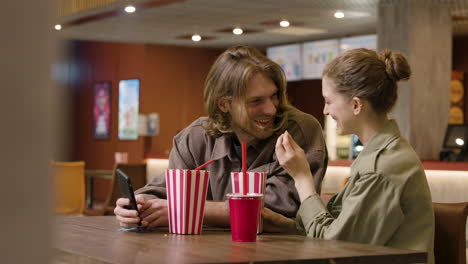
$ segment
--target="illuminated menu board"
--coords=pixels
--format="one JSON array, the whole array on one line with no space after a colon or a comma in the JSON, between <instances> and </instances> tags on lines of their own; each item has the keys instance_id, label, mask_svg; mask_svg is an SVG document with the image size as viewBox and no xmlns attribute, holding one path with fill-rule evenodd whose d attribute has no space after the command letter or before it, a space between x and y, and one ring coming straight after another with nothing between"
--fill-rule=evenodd
<instances>
[{"instance_id":1,"label":"illuminated menu board","mask_svg":"<svg viewBox=\"0 0 468 264\"><path fill-rule=\"evenodd\" d=\"M286 76L287 81L294 81L302 79L301 62L301 44L294 44L288 45L278 46L267 48L267 57L279 64L282 68Z\"/></svg>"},{"instance_id":2,"label":"illuminated menu board","mask_svg":"<svg viewBox=\"0 0 468 264\"><path fill-rule=\"evenodd\" d=\"M373 35L366 35L354 37L345 38L341 38L340 41L340 53L342 53L348 50L359 48L364 48L376 50L377 48L377 37L374 33Z\"/></svg>"},{"instance_id":3,"label":"illuminated menu board","mask_svg":"<svg viewBox=\"0 0 468 264\"><path fill-rule=\"evenodd\" d=\"M323 69L326 64L338 56L339 48L339 42L336 38L332 40L317 41L307 42L303 44L303 55L302 59L303 69L303 79L321 79Z\"/></svg>"}]
</instances>

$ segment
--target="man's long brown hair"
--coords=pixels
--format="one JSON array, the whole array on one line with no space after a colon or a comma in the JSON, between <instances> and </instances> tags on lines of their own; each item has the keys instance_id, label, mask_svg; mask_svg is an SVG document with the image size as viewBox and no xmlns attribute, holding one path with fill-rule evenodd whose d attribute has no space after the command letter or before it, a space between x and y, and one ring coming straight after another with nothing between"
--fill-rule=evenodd
<instances>
[{"instance_id":1,"label":"man's long brown hair","mask_svg":"<svg viewBox=\"0 0 468 264\"><path fill-rule=\"evenodd\" d=\"M227 133L232 133L231 122L231 117L229 113L225 113L220 110L217 103L221 99L234 100L245 99L246 87L249 81L257 74L262 74L272 80L278 90L278 98L279 102L273 130L277 131L285 126L287 121L287 110L291 108L287 100L286 87L286 79L284 73L279 65L268 58L255 48L246 46L236 46L230 48L220 55L212 66L205 82L204 93L204 99L205 109L208 114L209 118L204 127L207 131L209 135L217 137Z\"/></svg>"}]
</instances>

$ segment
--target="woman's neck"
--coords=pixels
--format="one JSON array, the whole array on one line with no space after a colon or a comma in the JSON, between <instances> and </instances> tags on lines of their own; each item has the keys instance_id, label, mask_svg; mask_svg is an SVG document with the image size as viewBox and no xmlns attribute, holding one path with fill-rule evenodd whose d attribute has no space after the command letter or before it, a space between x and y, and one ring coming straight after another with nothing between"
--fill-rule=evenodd
<instances>
[{"instance_id":1,"label":"woman's neck","mask_svg":"<svg viewBox=\"0 0 468 264\"><path fill-rule=\"evenodd\" d=\"M362 124L360 129L361 130L356 133L359 139L365 147L370 140L385 124L388 120L387 114L386 113L384 114L377 114L370 116L368 116L364 121L363 119Z\"/></svg>"}]
</instances>

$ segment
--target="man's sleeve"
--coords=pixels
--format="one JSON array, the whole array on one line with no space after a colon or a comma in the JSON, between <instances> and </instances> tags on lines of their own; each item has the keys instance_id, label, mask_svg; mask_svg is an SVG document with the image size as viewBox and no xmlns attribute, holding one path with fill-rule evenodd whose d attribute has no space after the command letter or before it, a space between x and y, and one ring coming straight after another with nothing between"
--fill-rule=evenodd
<instances>
[{"instance_id":1,"label":"man's sleeve","mask_svg":"<svg viewBox=\"0 0 468 264\"><path fill-rule=\"evenodd\" d=\"M318 195L313 195L304 200L298 212L296 220L300 228L304 229L309 237L313 237L338 240L349 240L362 243L383 244L388 241L402 222L404 217L400 204L400 195L398 191L391 182L379 174L374 173L370 173L362 176L357 176L349 182L350 186L337 195L347 195L341 206L341 210L335 217L328 211Z\"/></svg>"},{"instance_id":2,"label":"man's sleeve","mask_svg":"<svg viewBox=\"0 0 468 264\"><path fill-rule=\"evenodd\" d=\"M287 129L299 146L304 149L314 179L314 183L318 194L321 189L321 184L326 170L328 159L322 131L320 124L310 115L306 119L290 124ZM273 156L274 161L268 169L269 175L266 184L265 205L272 210L288 217L295 217L300 205L300 199L295 186L294 180L279 164L276 155Z\"/></svg>"},{"instance_id":3,"label":"man's sleeve","mask_svg":"<svg viewBox=\"0 0 468 264\"><path fill-rule=\"evenodd\" d=\"M190 158L184 157L184 155L188 150L188 146L184 140L178 140L177 135L173 141L173 146L170 153L169 160L169 168L175 168L180 169L193 168L193 164L186 164L189 163L193 163ZM166 188L165 173L156 177L149 183L143 187L134 192L137 194L145 194L164 199L166 199Z\"/></svg>"},{"instance_id":4,"label":"man's sleeve","mask_svg":"<svg viewBox=\"0 0 468 264\"><path fill-rule=\"evenodd\" d=\"M304 151L309 164L314 179L314 183L317 193L320 194L321 192L321 185L326 172L328 161L328 155L322 130L322 128L319 123L314 117L310 117L311 120L307 120L307 122L303 122L299 125L297 129L293 129L294 133L295 134L291 134L298 144Z\"/></svg>"}]
</instances>

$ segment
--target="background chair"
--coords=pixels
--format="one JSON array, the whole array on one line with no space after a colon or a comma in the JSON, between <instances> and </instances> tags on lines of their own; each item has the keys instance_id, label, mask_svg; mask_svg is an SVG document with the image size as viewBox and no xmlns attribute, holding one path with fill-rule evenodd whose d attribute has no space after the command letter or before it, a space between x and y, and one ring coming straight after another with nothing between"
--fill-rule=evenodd
<instances>
[{"instance_id":1,"label":"background chair","mask_svg":"<svg viewBox=\"0 0 468 264\"><path fill-rule=\"evenodd\" d=\"M435 218L435 235L434 244L435 264L466 264L466 224L468 212L468 202L462 203L433 203Z\"/></svg>"},{"instance_id":2,"label":"background chair","mask_svg":"<svg viewBox=\"0 0 468 264\"><path fill-rule=\"evenodd\" d=\"M57 214L80 214L83 212L85 201L85 178L84 174L85 162L81 161L73 162L63 162L51 161L51 169L53 177L54 187L54 212Z\"/></svg>"},{"instance_id":3,"label":"background chair","mask_svg":"<svg viewBox=\"0 0 468 264\"><path fill-rule=\"evenodd\" d=\"M131 180L134 191L142 187L146 184L146 163L127 164L119 163L114 166L111 182L111 188L106 197L105 201L101 204L97 204L94 202L94 206L91 208L85 208L83 213L90 216L107 215L114 215L113 211L115 207L116 201L118 198L122 197L121 195L117 177L115 171L117 168L121 170L128 175Z\"/></svg>"}]
</instances>

